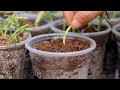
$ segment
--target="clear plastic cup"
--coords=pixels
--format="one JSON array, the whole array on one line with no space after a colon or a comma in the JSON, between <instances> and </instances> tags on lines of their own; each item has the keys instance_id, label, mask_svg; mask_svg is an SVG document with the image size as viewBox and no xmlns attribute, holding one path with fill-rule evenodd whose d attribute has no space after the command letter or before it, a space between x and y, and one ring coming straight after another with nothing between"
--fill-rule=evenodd
<instances>
[{"instance_id":1,"label":"clear plastic cup","mask_svg":"<svg viewBox=\"0 0 120 90\"><path fill-rule=\"evenodd\" d=\"M25 54L25 47L24 45L27 40L31 38L31 34L29 34L29 36L26 40L22 41L19 43L13 44L6 46L0 46L0 79L23 79L23 70L24 66Z\"/></svg>"},{"instance_id":2,"label":"clear plastic cup","mask_svg":"<svg viewBox=\"0 0 120 90\"><path fill-rule=\"evenodd\" d=\"M36 76L40 79L42 78L43 79L86 79L88 78L88 74L89 62L91 59L91 52L96 48L96 44L95 41L90 38L84 36L74 35L67 35L67 38L73 39L75 36L79 37L79 39L86 40L90 41L91 45L89 48L81 51L72 52L62 53L58 52L58 53L53 52L49 52L38 50L37 50L31 47L34 46L36 44L46 40L51 40L59 37L63 35L62 33L55 33L53 34L47 34L36 36L32 38L28 41L27 41L25 45L26 47L30 52L30 56L32 61L34 74Z\"/></svg>"}]
</instances>

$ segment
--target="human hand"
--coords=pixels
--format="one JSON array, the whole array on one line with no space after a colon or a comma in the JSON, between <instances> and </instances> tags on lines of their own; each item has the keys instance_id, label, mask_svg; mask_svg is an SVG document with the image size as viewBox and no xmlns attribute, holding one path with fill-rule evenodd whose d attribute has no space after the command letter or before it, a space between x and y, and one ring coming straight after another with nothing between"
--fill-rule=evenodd
<instances>
[{"instance_id":1,"label":"human hand","mask_svg":"<svg viewBox=\"0 0 120 90\"><path fill-rule=\"evenodd\" d=\"M103 11L64 11L64 14L67 24L70 25L75 29L76 29L83 26L91 21L96 17L101 14L102 14Z\"/></svg>"}]
</instances>

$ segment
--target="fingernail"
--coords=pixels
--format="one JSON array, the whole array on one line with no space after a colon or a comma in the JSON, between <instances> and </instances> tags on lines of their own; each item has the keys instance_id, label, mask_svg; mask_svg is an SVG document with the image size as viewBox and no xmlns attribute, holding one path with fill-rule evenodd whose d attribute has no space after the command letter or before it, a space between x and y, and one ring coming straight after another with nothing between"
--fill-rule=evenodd
<instances>
[{"instance_id":1,"label":"fingernail","mask_svg":"<svg viewBox=\"0 0 120 90\"><path fill-rule=\"evenodd\" d=\"M81 25L81 23L76 19L74 19L71 24L71 25L74 29L78 29Z\"/></svg>"}]
</instances>

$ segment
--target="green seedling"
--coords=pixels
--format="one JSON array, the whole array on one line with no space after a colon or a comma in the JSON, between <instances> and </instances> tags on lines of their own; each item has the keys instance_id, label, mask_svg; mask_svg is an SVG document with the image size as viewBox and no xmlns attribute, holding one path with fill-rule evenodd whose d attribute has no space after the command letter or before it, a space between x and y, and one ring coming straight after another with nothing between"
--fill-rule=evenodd
<instances>
[{"instance_id":1,"label":"green seedling","mask_svg":"<svg viewBox=\"0 0 120 90\"><path fill-rule=\"evenodd\" d=\"M97 27L93 26L95 25L90 24L89 27L91 26L95 29L94 30L98 32L102 30L102 24L105 19L106 21L111 27L112 29L112 24L110 23L110 19L108 14L106 13L108 12L104 12L102 15L98 16L99 20L99 23Z\"/></svg>"},{"instance_id":2,"label":"green seedling","mask_svg":"<svg viewBox=\"0 0 120 90\"><path fill-rule=\"evenodd\" d=\"M38 15L35 21L35 27L39 25L38 24L41 20L44 13L44 11L39 11Z\"/></svg>"},{"instance_id":3,"label":"green seedling","mask_svg":"<svg viewBox=\"0 0 120 90\"><path fill-rule=\"evenodd\" d=\"M55 19L56 19L58 18L54 15L59 11L47 11L44 13L44 17L46 20L53 21Z\"/></svg>"},{"instance_id":4,"label":"green seedling","mask_svg":"<svg viewBox=\"0 0 120 90\"><path fill-rule=\"evenodd\" d=\"M64 31L63 40L63 44L65 45L66 36L69 31L72 27L73 26L69 26L65 32Z\"/></svg>"},{"instance_id":5,"label":"green seedling","mask_svg":"<svg viewBox=\"0 0 120 90\"><path fill-rule=\"evenodd\" d=\"M30 32L30 29L28 28L28 24L24 25L22 25L23 19L27 19L24 17L17 17L16 14L17 16L16 11L14 11L12 17L9 18L4 21L5 22L1 24L0 27L0 36L4 38L8 37L9 35L9 39L6 43L10 44L11 43L16 42L14 43L19 42L17 40L17 36L18 36L25 32Z\"/></svg>"},{"instance_id":6,"label":"green seedling","mask_svg":"<svg viewBox=\"0 0 120 90\"><path fill-rule=\"evenodd\" d=\"M39 22L41 22L41 21L43 18L44 16L44 19L48 20L53 21L53 19L57 18L53 15L58 12L56 11L39 11L38 14L37 18L35 20L34 26L37 27Z\"/></svg>"}]
</instances>

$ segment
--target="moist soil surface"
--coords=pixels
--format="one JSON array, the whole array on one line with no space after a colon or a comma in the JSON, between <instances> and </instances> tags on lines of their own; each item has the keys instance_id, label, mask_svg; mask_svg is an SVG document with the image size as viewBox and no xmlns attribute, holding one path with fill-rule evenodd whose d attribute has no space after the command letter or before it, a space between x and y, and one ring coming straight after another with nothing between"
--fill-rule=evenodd
<instances>
[{"instance_id":1,"label":"moist soil surface","mask_svg":"<svg viewBox=\"0 0 120 90\"><path fill-rule=\"evenodd\" d=\"M97 32L99 31L95 31L95 30L91 25L90 27L87 25L86 25L83 27L75 30L75 32L79 33L81 33L79 32L84 33ZM63 25L59 25L56 27L62 30L64 30L63 27ZM101 32L102 31L103 31L107 29L107 27L106 26L102 26ZM98 25L93 25L96 27L98 27ZM65 30L69 27L67 26L66 26ZM73 32L72 28L70 31L71 32Z\"/></svg>"},{"instance_id":2,"label":"moist soil surface","mask_svg":"<svg viewBox=\"0 0 120 90\"><path fill-rule=\"evenodd\" d=\"M76 37L77 38L72 39L68 39L67 37L66 42L65 46L63 43L63 39L58 38L58 39L46 41L39 43L33 46L34 49L35 47L35 49L49 52L67 52L80 51L86 49L90 47L90 42L89 41L81 40Z\"/></svg>"}]
</instances>

